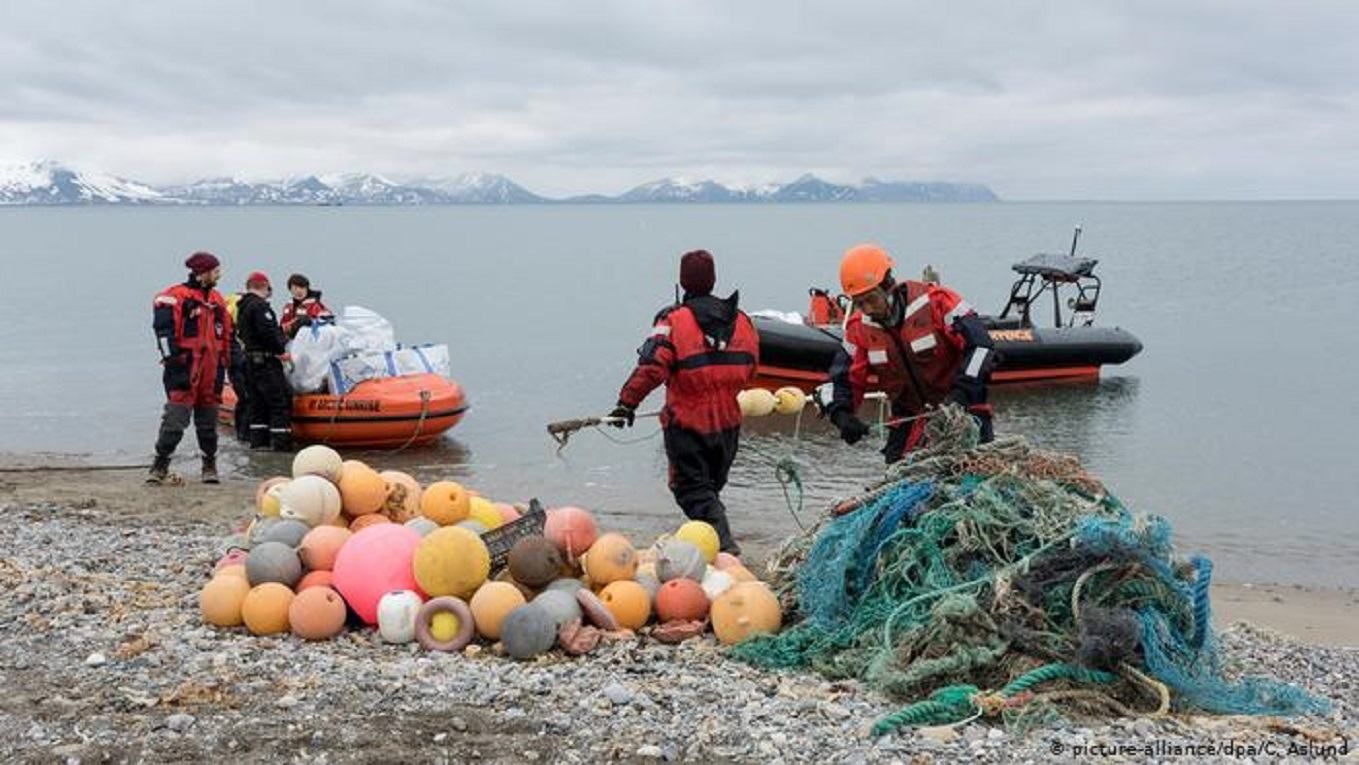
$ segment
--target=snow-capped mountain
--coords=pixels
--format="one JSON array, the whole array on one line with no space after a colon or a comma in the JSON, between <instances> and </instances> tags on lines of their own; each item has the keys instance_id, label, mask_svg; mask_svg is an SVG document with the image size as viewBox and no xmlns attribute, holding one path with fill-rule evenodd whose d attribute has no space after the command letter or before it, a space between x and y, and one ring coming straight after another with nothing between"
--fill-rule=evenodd
<instances>
[{"instance_id":1,"label":"snow-capped mountain","mask_svg":"<svg viewBox=\"0 0 1359 765\"><path fill-rule=\"evenodd\" d=\"M640 185L611 200L621 202L725 202L744 201L748 198L745 192L729 188L712 180L694 181L666 178Z\"/></svg>"},{"instance_id":2,"label":"snow-capped mountain","mask_svg":"<svg viewBox=\"0 0 1359 765\"><path fill-rule=\"evenodd\" d=\"M144 204L168 201L160 192L146 185L113 176L96 173L82 173L56 162L42 161L0 169L0 204L9 205L114 204Z\"/></svg>"},{"instance_id":3,"label":"snow-capped mountain","mask_svg":"<svg viewBox=\"0 0 1359 765\"><path fill-rule=\"evenodd\" d=\"M987 186L973 184L902 182L884 182L870 177L857 186L834 184L808 173L791 182L744 188L731 188L711 180L697 181L667 178L640 185L616 197L575 198L569 201L648 203L698 202L702 203L757 202L988 202L999 200Z\"/></svg>"},{"instance_id":4,"label":"snow-capped mountain","mask_svg":"<svg viewBox=\"0 0 1359 765\"><path fill-rule=\"evenodd\" d=\"M472 172L449 178L420 181L416 183L441 195L445 203L466 204L502 204L539 203L549 201L517 184L503 175Z\"/></svg>"},{"instance_id":5,"label":"snow-capped mountain","mask_svg":"<svg viewBox=\"0 0 1359 765\"><path fill-rule=\"evenodd\" d=\"M857 185L840 185L806 173L790 183L732 188L715 181L667 178L645 183L616 196L593 194L557 200L539 196L499 174L471 173L445 178L396 182L375 174L349 173L322 176L308 175L272 181L251 182L232 178L213 178L160 188L104 174L79 171L56 162L41 161L0 171L0 205L116 204L275 205L393 205L577 203L902 202L990 202L999 199L988 187L979 184L886 182L869 177Z\"/></svg>"}]
</instances>

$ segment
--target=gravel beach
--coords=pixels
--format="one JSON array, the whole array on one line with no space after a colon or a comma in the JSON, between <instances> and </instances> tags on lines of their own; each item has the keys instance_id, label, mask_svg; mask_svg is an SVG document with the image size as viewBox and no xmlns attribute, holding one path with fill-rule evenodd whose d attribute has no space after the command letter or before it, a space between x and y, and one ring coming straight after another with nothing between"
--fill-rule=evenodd
<instances>
[{"instance_id":1,"label":"gravel beach","mask_svg":"<svg viewBox=\"0 0 1359 765\"><path fill-rule=\"evenodd\" d=\"M71 477L25 473L0 476L0 647L0 761L218 761L585 762L589 761L814 762L1048 761L1055 756L1134 762L1309 759L1330 754L1353 760L1359 717L1359 650L1310 644L1239 622L1221 634L1230 671L1284 677L1334 702L1330 716L1295 720L1187 716L1081 721L1020 736L979 721L957 728L906 731L872 740L866 727L900 705L851 683L828 683L816 675L762 672L726 658L711 637L671 647L643 640L618 641L581 660L554 655L524 664L499 657L491 646L452 656L381 644L372 630L351 630L335 641L306 644L295 638L260 638L201 625L196 596L225 541L230 520L244 513L253 487L242 483L211 490L194 485L158 492L133 487L132 476Z\"/></svg>"}]
</instances>

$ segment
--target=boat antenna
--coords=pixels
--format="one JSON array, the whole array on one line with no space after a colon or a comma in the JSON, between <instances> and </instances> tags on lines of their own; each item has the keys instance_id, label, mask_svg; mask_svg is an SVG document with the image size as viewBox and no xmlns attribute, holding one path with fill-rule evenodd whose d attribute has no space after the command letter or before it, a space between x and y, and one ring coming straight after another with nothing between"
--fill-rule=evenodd
<instances>
[{"instance_id":1,"label":"boat antenna","mask_svg":"<svg viewBox=\"0 0 1359 765\"><path fill-rule=\"evenodd\" d=\"M1070 257L1074 257L1077 247L1078 241L1082 232L1082 226L1078 223L1074 229L1073 237L1070 250Z\"/></svg>"}]
</instances>

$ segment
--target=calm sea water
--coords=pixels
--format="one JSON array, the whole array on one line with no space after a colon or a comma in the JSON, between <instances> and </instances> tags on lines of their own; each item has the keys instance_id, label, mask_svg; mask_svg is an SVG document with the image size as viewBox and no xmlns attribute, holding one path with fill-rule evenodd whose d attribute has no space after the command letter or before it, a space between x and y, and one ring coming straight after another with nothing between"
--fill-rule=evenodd
<instances>
[{"instance_id":1,"label":"calm sea water","mask_svg":"<svg viewBox=\"0 0 1359 765\"><path fill-rule=\"evenodd\" d=\"M839 251L861 239L884 242L907 274L928 262L975 304L995 311L1007 295L1011 263L1036 251L1064 251L1073 224L1084 223L1083 253L1097 257L1106 286L1099 320L1133 330L1147 348L1133 363L1108 369L1099 384L998 390L998 429L1079 454L1129 505L1171 517L1183 548L1207 551L1225 580L1359 585L1359 515L1352 486L1359 467L1351 431L1359 420L1356 347L1348 300L1359 290L1359 203L1045 204L947 205L150 209L0 209L0 453L62 452L104 461L147 458L162 398L150 322L150 297L182 276L181 260L192 249L210 248L227 263L226 286L236 287L249 270L266 269L279 284L293 270L308 273L332 306L361 304L389 316L403 342L447 342L474 408L450 437L434 448L369 461L409 468L425 478L456 477L495 497L584 504L605 516L605 523L631 529L661 529L680 517L664 487L664 460L653 423L610 436L636 443L613 443L596 432L580 433L560 457L543 429L547 421L609 411L654 311L671 299L678 252L704 246L717 255L720 291L740 287L743 307L803 310L808 285L833 285ZM796 528L773 476L773 460L792 453L806 466L807 516L881 471L876 446L845 447L815 422L795 436L790 420L754 422L726 495L739 536L764 547ZM259 477L282 470L287 460L231 448L225 459L235 471Z\"/></svg>"}]
</instances>

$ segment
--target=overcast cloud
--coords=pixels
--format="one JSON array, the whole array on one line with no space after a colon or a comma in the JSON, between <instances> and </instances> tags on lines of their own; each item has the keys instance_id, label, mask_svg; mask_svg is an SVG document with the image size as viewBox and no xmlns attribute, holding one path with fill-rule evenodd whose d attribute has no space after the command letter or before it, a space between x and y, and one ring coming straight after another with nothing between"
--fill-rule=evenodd
<instances>
[{"instance_id":1,"label":"overcast cloud","mask_svg":"<svg viewBox=\"0 0 1359 765\"><path fill-rule=\"evenodd\" d=\"M505 173L540 194L611 192L669 174L747 184L789 179L806 170L840 182L871 174L890 179L977 181L1010 198L1359 198L1359 2L1189 2L698 2L231 2L32 3L7 0L0 13L0 165L45 157L161 184L220 174L256 179L315 172L370 171L401 179L476 170Z\"/></svg>"}]
</instances>

